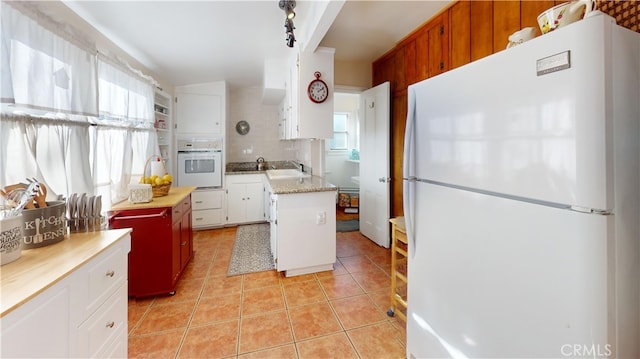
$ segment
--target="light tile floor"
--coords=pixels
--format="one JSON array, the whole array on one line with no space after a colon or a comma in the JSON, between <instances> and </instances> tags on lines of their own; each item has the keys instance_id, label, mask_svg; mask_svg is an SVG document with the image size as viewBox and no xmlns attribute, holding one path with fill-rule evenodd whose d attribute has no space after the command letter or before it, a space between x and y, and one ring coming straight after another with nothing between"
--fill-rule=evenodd
<instances>
[{"instance_id":1,"label":"light tile floor","mask_svg":"<svg viewBox=\"0 0 640 359\"><path fill-rule=\"evenodd\" d=\"M379 247L357 232L337 233L337 262L333 271L286 278L276 270L230 277L226 276L237 228L220 229L194 232L194 255L178 285L175 295L129 300L129 358L392 358L404 358L406 337L404 321L386 316L390 301L390 250Z\"/></svg>"}]
</instances>

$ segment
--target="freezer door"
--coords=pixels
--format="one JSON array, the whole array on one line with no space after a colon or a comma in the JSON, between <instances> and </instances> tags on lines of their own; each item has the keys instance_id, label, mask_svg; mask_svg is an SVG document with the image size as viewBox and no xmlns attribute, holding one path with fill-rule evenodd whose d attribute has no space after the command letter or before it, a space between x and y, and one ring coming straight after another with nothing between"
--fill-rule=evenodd
<instances>
[{"instance_id":1,"label":"freezer door","mask_svg":"<svg viewBox=\"0 0 640 359\"><path fill-rule=\"evenodd\" d=\"M415 112L415 177L551 202L601 209L612 209L613 123L621 117L615 114L624 103L612 107L612 96L616 95L612 72L619 71L622 76L638 76L637 36L633 37L634 46L612 42L612 19L603 15L592 17L457 69L429 79L409 87L409 98L415 97L414 109L410 101L409 114ZM546 74L538 74L539 69L566 62L569 68ZM636 60L635 67L614 62L618 57ZM637 82L628 99L637 98ZM638 133L622 129L619 133ZM634 105L632 100L625 105Z\"/></svg>"},{"instance_id":2,"label":"freezer door","mask_svg":"<svg viewBox=\"0 0 640 359\"><path fill-rule=\"evenodd\" d=\"M415 185L415 244L409 249L416 254L409 258L407 345L407 358L421 358L434 357L533 358L574 356L575 345L584 350L595 348L603 356L612 349L608 344L607 329L607 246L613 216L586 214L563 210L422 183Z\"/></svg>"}]
</instances>

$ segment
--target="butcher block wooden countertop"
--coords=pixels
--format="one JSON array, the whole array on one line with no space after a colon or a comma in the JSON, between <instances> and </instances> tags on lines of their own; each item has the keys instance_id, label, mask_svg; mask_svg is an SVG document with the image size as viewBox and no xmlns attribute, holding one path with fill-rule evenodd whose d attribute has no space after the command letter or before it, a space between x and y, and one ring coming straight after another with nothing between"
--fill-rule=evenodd
<instances>
[{"instance_id":1,"label":"butcher block wooden countertop","mask_svg":"<svg viewBox=\"0 0 640 359\"><path fill-rule=\"evenodd\" d=\"M52 286L114 244L129 234L132 229L118 229L116 230L108 230L68 234L65 239L57 243L42 247L22 251L20 258L10 263L3 265L0 269L0 318L4 316Z\"/></svg>"},{"instance_id":2,"label":"butcher block wooden countertop","mask_svg":"<svg viewBox=\"0 0 640 359\"><path fill-rule=\"evenodd\" d=\"M114 205L111 209L111 211L124 210L130 210L152 208L158 208L173 207L181 202L186 197L198 187L192 186L187 187L171 187L168 194L166 196L154 197L151 202L145 203L137 203L133 204L126 200Z\"/></svg>"}]
</instances>

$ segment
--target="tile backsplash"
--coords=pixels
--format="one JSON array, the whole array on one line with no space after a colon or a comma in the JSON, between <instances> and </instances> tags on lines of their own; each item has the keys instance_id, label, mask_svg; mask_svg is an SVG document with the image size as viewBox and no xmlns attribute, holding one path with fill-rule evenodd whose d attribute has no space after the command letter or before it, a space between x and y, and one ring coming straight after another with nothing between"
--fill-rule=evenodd
<instances>
[{"instance_id":1,"label":"tile backsplash","mask_svg":"<svg viewBox=\"0 0 640 359\"><path fill-rule=\"evenodd\" d=\"M256 161L259 156L268 161L281 160L298 160L304 162L308 161L307 146L302 143L307 140L283 141L279 139L279 124L278 105L262 105L262 87L252 87L250 88L239 88L230 90L229 113L226 134L227 143L226 154L226 162L249 162ZM236 123L245 120L251 128L247 134L241 136L236 130Z\"/></svg>"}]
</instances>

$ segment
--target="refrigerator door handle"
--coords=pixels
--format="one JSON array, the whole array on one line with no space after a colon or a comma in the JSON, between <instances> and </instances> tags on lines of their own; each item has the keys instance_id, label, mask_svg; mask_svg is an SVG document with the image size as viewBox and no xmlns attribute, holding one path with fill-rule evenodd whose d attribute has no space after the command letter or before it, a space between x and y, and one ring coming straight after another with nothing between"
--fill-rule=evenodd
<instances>
[{"instance_id":1,"label":"refrigerator door handle","mask_svg":"<svg viewBox=\"0 0 640 359\"><path fill-rule=\"evenodd\" d=\"M591 214L604 215L609 215L614 214L609 210L601 209L597 209L591 208L572 205L568 208L572 211L583 213Z\"/></svg>"},{"instance_id":2,"label":"refrigerator door handle","mask_svg":"<svg viewBox=\"0 0 640 359\"><path fill-rule=\"evenodd\" d=\"M415 90L410 87L408 90L408 104L403 157L403 191L403 208L405 220L406 233L408 240L409 252L411 257L415 256L416 242L414 237L413 216L415 206L414 199L414 190L416 182L415 169L415 109L416 105L415 94Z\"/></svg>"}]
</instances>

